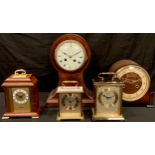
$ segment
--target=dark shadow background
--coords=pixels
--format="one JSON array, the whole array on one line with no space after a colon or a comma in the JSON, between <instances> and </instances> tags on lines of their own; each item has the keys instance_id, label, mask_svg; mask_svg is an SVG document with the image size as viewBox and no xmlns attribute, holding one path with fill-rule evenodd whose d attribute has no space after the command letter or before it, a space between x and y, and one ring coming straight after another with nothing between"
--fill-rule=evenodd
<instances>
[{"instance_id":1,"label":"dark shadow background","mask_svg":"<svg viewBox=\"0 0 155 155\"><path fill-rule=\"evenodd\" d=\"M57 86L58 78L57 73L50 63L49 57L50 47L56 38L63 34L57 33L5 33L1 33L0 36L0 85L9 75L13 74L16 69L22 68L33 74L38 78L39 82L39 91L50 91ZM90 65L85 73L85 79L87 86L91 88L92 84L91 79L95 77L98 73L103 71L107 71L112 64L121 59L130 59L135 61L145 68L149 73L152 79L151 86L152 91L155 91L155 38L155 34L150 33L140 34L136 34L126 33L128 34L120 33L109 34L103 33L91 33L83 34L79 34L84 37L88 43L91 49L92 53L92 59ZM2 92L2 87L0 89Z\"/></svg>"}]
</instances>

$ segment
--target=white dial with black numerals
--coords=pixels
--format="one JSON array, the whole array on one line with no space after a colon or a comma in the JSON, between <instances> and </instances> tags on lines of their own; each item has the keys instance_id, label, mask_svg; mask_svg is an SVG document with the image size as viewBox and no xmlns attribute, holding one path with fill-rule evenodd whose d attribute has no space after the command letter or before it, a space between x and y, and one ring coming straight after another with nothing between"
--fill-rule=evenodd
<instances>
[{"instance_id":1,"label":"white dial with black numerals","mask_svg":"<svg viewBox=\"0 0 155 155\"><path fill-rule=\"evenodd\" d=\"M82 44L77 41L73 40L67 40L62 42L57 46L55 54L55 59L60 68L64 69L62 70L71 71L75 71L81 68L84 64L86 60L86 52Z\"/></svg>"},{"instance_id":2,"label":"white dial with black numerals","mask_svg":"<svg viewBox=\"0 0 155 155\"><path fill-rule=\"evenodd\" d=\"M15 103L19 104L23 104L27 103L27 102L29 99L29 95L27 91L23 89L15 89L17 90L13 91L13 99Z\"/></svg>"}]
</instances>

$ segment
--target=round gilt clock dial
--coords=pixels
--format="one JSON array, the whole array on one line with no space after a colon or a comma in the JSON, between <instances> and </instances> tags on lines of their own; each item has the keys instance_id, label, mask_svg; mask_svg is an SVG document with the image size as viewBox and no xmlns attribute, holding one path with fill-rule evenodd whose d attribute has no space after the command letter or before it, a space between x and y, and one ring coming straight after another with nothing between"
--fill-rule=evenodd
<instances>
[{"instance_id":1,"label":"round gilt clock dial","mask_svg":"<svg viewBox=\"0 0 155 155\"><path fill-rule=\"evenodd\" d=\"M57 46L57 48L55 50L55 59L59 67L63 69L63 70L70 71L74 71L80 69L82 67L86 60L87 59L86 52L82 44L77 41L73 40L66 40L62 42Z\"/></svg>"},{"instance_id":2,"label":"round gilt clock dial","mask_svg":"<svg viewBox=\"0 0 155 155\"><path fill-rule=\"evenodd\" d=\"M19 104L23 104L27 103L29 99L29 95L27 91L23 89L16 89L13 93L13 99L15 103Z\"/></svg>"},{"instance_id":3,"label":"round gilt clock dial","mask_svg":"<svg viewBox=\"0 0 155 155\"><path fill-rule=\"evenodd\" d=\"M114 107L118 99L117 93L109 88L104 88L104 90L101 90L103 91L99 93L98 97L99 103L103 105L104 107L108 109L109 108Z\"/></svg>"},{"instance_id":4,"label":"round gilt clock dial","mask_svg":"<svg viewBox=\"0 0 155 155\"><path fill-rule=\"evenodd\" d=\"M119 78L123 81L125 85L123 91L123 100L128 101L135 101L141 98L146 94L149 89L150 85L150 77L148 73L141 67L136 65L129 65L121 68L116 72L118 77Z\"/></svg>"}]
</instances>

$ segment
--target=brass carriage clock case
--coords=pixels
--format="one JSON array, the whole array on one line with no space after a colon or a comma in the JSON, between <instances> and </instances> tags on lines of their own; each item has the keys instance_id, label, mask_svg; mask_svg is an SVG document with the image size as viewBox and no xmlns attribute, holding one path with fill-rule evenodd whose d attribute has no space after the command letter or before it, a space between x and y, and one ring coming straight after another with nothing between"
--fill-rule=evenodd
<instances>
[{"instance_id":1,"label":"brass carriage clock case","mask_svg":"<svg viewBox=\"0 0 155 155\"><path fill-rule=\"evenodd\" d=\"M4 87L5 99L5 112L2 118L3 119L8 119L11 117L26 117L39 118L40 107L39 106L38 86L38 82L36 78L31 74L27 74L25 70L21 69L20 70L16 70L14 74L7 78L2 85L3 89Z\"/></svg>"},{"instance_id":2,"label":"brass carriage clock case","mask_svg":"<svg viewBox=\"0 0 155 155\"><path fill-rule=\"evenodd\" d=\"M98 79L94 79L93 81L94 87L95 105L96 106L92 109L93 115L93 120L124 120L124 116L122 114L122 93L123 83L117 78L115 73L101 73L98 75ZM104 78L105 75L108 76L108 80ZM113 77L110 77L113 79L109 80L109 75Z\"/></svg>"},{"instance_id":3,"label":"brass carriage clock case","mask_svg":"<svg viewBox=\"0 0 155 155\"><path fill-rule=\"evenodd\" d=\"M83 87L81 86L59 86L57 89L59 104L59 111L57 115L57 120L73 120L75 119L80 120L84 120L84 117L82 109L82 101Z\"/></svg>"}]
</instances>

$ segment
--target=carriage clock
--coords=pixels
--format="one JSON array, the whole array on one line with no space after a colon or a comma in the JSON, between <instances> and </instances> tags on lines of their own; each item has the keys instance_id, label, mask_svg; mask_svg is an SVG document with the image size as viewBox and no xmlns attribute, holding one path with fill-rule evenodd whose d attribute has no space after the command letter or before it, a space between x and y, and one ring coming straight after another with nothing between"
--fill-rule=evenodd
<instances>
[{"instance_id":1,"label":"carriage clock","mask_svg":"<svg viewBox=\"0 0 155 155\"><path fill-rule=\"evenodd\" d=\"M94 120L124 120L124 118L122 114L122 92L123 86L124 84L117 78L115 73L99 73L97 79L93 79L94 90L95 102L95 106L92 110L93 115L92 118Z\"/></svg>"},{"instance_id":2,"label":"carriage clock","mask_svg":"<svg viewBox=\"0 0 155 155\"><path fill-rule=\"evenodd\" d=\"M119 61L118 61L111 66L110 71L118 73L117 74L118 78L119 78L123 81L125 85L123 89L123 99L125 102L123 103L130 104L146 104L146 105L150 104L150 100L151 94L149 90L150 86L150 77L148 73L145 69L135 62L131 60L121 60Z\"/></svg>"},{"instance_id":3,"label":"carriage clock","mask_svg":"<svg viewBox=\"0 0 155 155\"><path fill-rule=\"evenodd\" d=\"M21 69L14 71L14 74L7 78L2 85L5 95L5 112L2 118L3 119L8 119L11 117L26 117L39 118L39 114L40 110L39 105L38 84L38 80L31 74L27 74L25 70Z\"/></svg>"},{"instance_id":4,"label":"carriage clock","mask_svg":"<svg viewBox=\"0 0 155 155\"><path fill-rule=\"evenodd\" d=\"M57 116L57 120L71 120L75 119L80 120L84 120L84 117L82 109L82 101L83 87L76 84L79 82L75 81L64 81L62 86L59 86L57 89L59 105L59 111ZM73 84L68 84L71 83Z\"/></svg>"},{"instance_id":5,"label":"carriage clock","mask_svg":"<svg viewBox=\"0 0 155 155\"><path fill-rule=\"evenodd\" d=\"M89 47L85 39L82 37L78 35L74 34L66 34L61 36L60 36L53 44L50 51L50 59L53 66L56 70L57 70L59 79L58 86L59 87L63 81L78 81L79 85L83 87L84 93L82 101L84 105L91 105L93 102L92 92L86 87L83 76L84 72L88 66L90 62L91 56L91 52ZM57 106L58 104L58 94L55 88L50 94L46 102L46 106L48 107Z\"/></svg>"}]
</instances>

